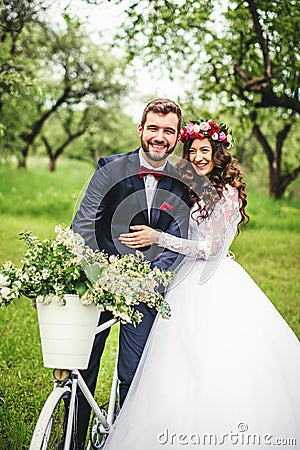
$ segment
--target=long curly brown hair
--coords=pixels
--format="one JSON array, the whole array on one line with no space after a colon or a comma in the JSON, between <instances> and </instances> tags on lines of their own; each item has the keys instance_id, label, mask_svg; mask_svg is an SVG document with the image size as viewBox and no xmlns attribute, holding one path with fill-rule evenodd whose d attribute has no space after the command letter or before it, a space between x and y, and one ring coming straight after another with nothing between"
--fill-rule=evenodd
<instances>
[{"instance_id":1,"label":"long curly brown hair","mask_svg":"<svg viewBox=\"0 0 300 450\"><path fill-rule=\"evenodd\" d=\"M176 166L182 180L187 187L191 204L198 203L198 208L195 212L199 218L195 219L199 222L207 218L215 205L223 195L223 191L227 183L237 189L241 203L240 210L241 218L238 224L238 233L240 232L241 224L245 225L249 222L250 218L245 210L247 203L246 184L243 180L244 175L239 168L236 160L232 156L224 145L217 141L210 140L212 148L212 159L214 166L212 171L206 176L199 176L195 171L192 165L189 161L189 151L194 139L189 138L183 143L183 152L182 159L178 162Z\"/></svg>"}]
</instances>

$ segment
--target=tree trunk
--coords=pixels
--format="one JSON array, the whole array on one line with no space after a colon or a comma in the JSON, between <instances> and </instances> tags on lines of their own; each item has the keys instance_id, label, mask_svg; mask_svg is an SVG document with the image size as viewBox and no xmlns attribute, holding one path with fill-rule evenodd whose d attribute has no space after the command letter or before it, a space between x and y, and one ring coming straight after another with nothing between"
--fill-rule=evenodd
<instances>
[{"instance_id":1,"label":"tree trunk","mask_svg":"<svg viewBox=\"0 0 300 450\"><path fill-rule=\"evenodd\" d=\"M22 157L22 159L18 159L18 168L19 170L26 169L27 167L26 158Z\"/></svg>"},{"instance_id":2,"label":"tree trunk","mask_svg":"<svg viewBox=\"0 0 300 450\"><path fill-rule=\"evenodd\" d=\"M275 199L280 199L283 195L285 190L281 184L281 177L277 169L278 168L270 167L269 176L269 195Z\"/></svg>"},{"instance_id":3,"label":"tree trunk","mask_svg":"<svg viewBox=\"0 0 300 450\"><path fill-rule=\"evenodd\" d=\"M20 158L18 160L18 169L26 169L27 167L27 159L29 151L29 147L27 144L26 147L21 150L20 154Z\"/></svg>"},{"instance_id":4,"label":"tree trunk","mask_svg":"<svg viewBox=\"0 0 300 450\"><path fill-rule=\"evenodd\" d=\"M29 154L30 142L26 139L27 135L25 134L21 136L24 142L24 147L20 152L20 158L18 161L18 169L23 169L27 168L27 159Z\"/></svg>"},{"instance_id":5,"label":"tree trunk","mask_svg":"<svg viewBox=\"0 0 300 450\"><path fill-rule=\"evenodd\" d=\"M51 158L50 161L49 166L49 170L50 172L54 172L56 168L56 160L55 158Z\"/></svg>"},{"instance_id":6,"label":"tree trunk","mask_svg":"<svg viewBox=\"0 0 300 450\"><path fill-rule=\"evenodd\" d=\"M291 124L287 124L276 134L276 147L274 152L266 137L257 123L255 123L256 118L256 114L250 114L250 118L254 124L252 132L261 146L267 158L269 166L269 195L275 199L280 199L284 194L289 184L297 178L300 173L300 166L296 168L292 171L286 174L282 175L282 148L285 140L290 132Z\"/></svg>"}]
</instances>

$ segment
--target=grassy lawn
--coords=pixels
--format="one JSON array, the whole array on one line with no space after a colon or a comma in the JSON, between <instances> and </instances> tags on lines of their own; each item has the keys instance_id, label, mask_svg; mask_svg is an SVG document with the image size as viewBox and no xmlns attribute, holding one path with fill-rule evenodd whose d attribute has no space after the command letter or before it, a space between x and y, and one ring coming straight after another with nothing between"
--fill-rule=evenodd
<instances>
[{"instance_id":1,"label":"grassy lawn","mask_svg":"<svg viewBox=\"0 0 300 450\"><path fill-rule=\"evenodd\" d=\"M265 192L252 181L249 185L249 212L251 216L250 226L234 241L232 248L238 261L251 275L268 296L300 339L300 280L299 276L300 244L300 199L288 199L275 202L268 198ZM18 239L18 233L23 229L29 229L42 237L51 237L54 233L54 228L57 223L70 224L78 198L82 195L82 189L94 170L91 166L76 161L60 160L55 174L47 172L47 160L31 159L28 170L20 172L8 167L0 167L0 263L9 258L18 264L23 251L23 245ZM52 371L43 367L36 312L29 304L28 300L24 299L0 310L0 449L20 450L28 448L32 432L43 402L52 388ZM110 336L101 367L97 397L100 401L106 399L109 388L109 377L113 368L117 337L117 327L114 327Z\"/></svg>"}]
</instances>

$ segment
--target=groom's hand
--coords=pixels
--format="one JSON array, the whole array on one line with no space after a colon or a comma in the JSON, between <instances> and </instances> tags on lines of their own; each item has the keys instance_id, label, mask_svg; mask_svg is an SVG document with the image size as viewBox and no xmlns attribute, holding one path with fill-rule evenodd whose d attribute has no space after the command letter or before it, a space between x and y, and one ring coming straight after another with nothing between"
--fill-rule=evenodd
<instances>
[{"instance_id":1,"label":"groom's hand","mask_svg":"<svg viewBox=\"0 0 300 450\"><path fill-rule=\"evenodd\" d=\"M122 234L118 238L121 243L131 248L141 248L146 247L153 244L158 244L159 240L160 232L152 228L145 225L136 225L129 228L134 231L132 233Z\"/></svg>"}]
</instances>

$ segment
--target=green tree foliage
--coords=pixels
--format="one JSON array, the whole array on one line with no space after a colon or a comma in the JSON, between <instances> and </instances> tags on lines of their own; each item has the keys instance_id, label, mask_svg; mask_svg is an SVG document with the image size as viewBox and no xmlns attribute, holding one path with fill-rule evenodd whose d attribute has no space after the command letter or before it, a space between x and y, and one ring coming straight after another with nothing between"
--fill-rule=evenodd
<instances>
[{"instance_id":1,"label":"green tree foliage","mask_svg":"<svg viewBox=\"0 0 300 450\"><path fill-rule=\"evenodd\" d=\"M38 17L40 13L44 8L45 2L34 0L3 0L0 5L0 40L1 44L0 59L0 113L2 113L2 109L5 102L17 98L22 91L28 89L35 77L34 72L35 67L34 61L30 61L27 57L24 57L24 47L18 38L24 29L34 22L39 23ZM0 118L0 129L2 136L4 130L7 128Z\"/></svg>"},{"instance_id":2,"label":"green tree foliage","mask_svg":"<svg viewBox=\"0 0 300 450\"><path fill-rule=\"evenodd\" d=\"M300 63L299 52L300 30L300 12L297 0L235 0L206 2L206 0L143 0L138 2L132 0L126 3L126 18L121 35L122 41L126 40L129 59L142 55L149 67L159 59L161 65L169 67L171 74L179 70L187 72L194 79L193 100L213 101L215 105L239 110L241 120L247 120L247 128L252 127L252 132L263 151L269 164L270 192L275 198L281 197L288 186L300 173L299 156L292 168L282 162L286 148L296 156L297 148L291 149L289 143L290 131L299 133L300 93ZM276 124L271 133L269 125L273 118ZM115 3L122 3L122 0L115 0Z\"/></svg>"},{"instance_id":3,"label":"green tree foliage","mask_svg":"<svg viewBox=\"0 0 300 450\"><path fill-rule=\"evenodd\" d=\"M95 104L83 110L70 110L62 109L53 115L49 120L45 129L37 140L37 145L45 148L50 160L50 171L55 170L56 160L68 147L67 154L70 158L88 162L96 166L100 156L123 152L137 148L139 144L137 131L136 127L130 118L121 110L121 106L117 103L108 108Z\"/></svg>"},{"instance_id":4,"label":"green tree foliage","mask_svg":"<svg viewBox=\"0 0 300 450\"><path fill-rule=\"evenodd\" d=\"M126 92L126 88L123 62L104 51L92 41L77 19L71 19L68 15L64 15L64 26L58 28L39 20L29 20L12 35L3 30L7 49L6 53L1 57L8 60L9 54L16 65L15 53L10 55L9 49L13 42L19 50L20 67L27 76L22 83L18 80L17 72L13 72L13 84L9 86L7 73L1 94L1 121L5 128L1 146L4 152L17 154L19 161L19 167L25 167L28 154L33 147L42 145L50 159L50 170L54 170L57 158L64 152L67 147L91 128L97 118L93 112L93 106L103 111L115 107ZM56 123L55 134L51 133L52 123ZM14 2L11 2L11 9L15 8Z\"/></svg>"},{"instance_id":5,"label":"green tree foliage","mask_svg":"<svg viewBox=\"0 0 300 450\"><path fill-rule=\"evenodd\" d=\"M137 126L133 123L132 119L123 112L120 106L116 104L113 108L105 110L97 106L93 107L91 112L93 115L93 121L87 133L78 140L72 151L72 156L80 160L86 160L91 162L96 166L100 156L124 152L136 149L140 144L137 131Z\"/></svg>"}]
</instances>

